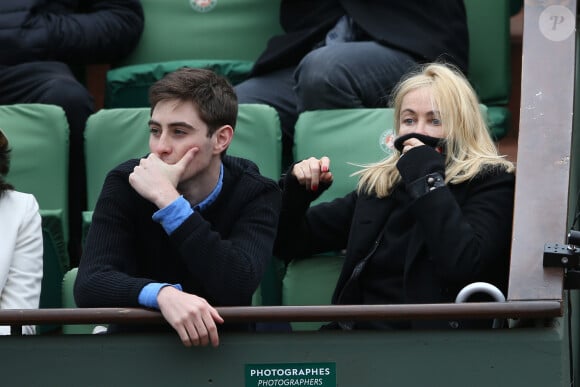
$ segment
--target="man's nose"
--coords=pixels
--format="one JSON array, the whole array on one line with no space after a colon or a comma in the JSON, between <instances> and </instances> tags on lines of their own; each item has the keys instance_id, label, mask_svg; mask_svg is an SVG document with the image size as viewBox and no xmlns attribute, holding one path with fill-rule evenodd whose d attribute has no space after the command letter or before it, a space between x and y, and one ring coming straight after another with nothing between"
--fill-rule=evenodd
<instances>
[{"instance_id":1,"label":"man's nose","mask_svg":"<svg viewBox=\"0 0 580 387\"><path fill-rule=\"evenodd\" d=\"M151 151L159 156L165 154L171 153L171 143L167 135L163 134L151 145L153 145Z\"/></svg>"}]
</instances>

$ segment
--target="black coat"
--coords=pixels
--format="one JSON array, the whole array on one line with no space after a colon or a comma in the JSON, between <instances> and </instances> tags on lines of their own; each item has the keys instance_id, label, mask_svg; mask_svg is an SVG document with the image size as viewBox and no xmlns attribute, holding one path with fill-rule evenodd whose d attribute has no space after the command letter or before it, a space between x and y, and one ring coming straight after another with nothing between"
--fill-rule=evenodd
<instances>
[{"instance_id":1,"label":"black coat","mask_svg":"<svg viewBox=\"0 0 580 387\"><path fill-rule=\"evenodd\" d=\"M144 18L141 3L137 0L1 0L0 5L0 65L12 65L26 62L43 61L59 61L71 64L104 63L112 63L127 55L136 45L143 29Z\"/></svg>"},{"instance_id":2,"label":"black coat","mask_svg":"<svg viewBox=\"0 0 580 387\"><path fill-rule=\"evenodd\" d=\"M514 174L493 170L482 174L468 182L439 188L411 202L406 211L414 219L404 259L403 288L403 301L408 304L453 302L460 289L471 282L483 281L492 283L505 292L508 278L514 189ZM379 238L381 230L397 210L391 197L383 199L354 192L332 202L320 204L307 210L309 203L315 197L301 189L293 177L286 177L283 195L283 203L275 252L279 256L287 259L307 256L316 253L346 249L345 261L333 295L333 303L337 300L356 264L369 254L378 239L380 244L389 239L389 235ZM414 326L446 326L437 322L413 322ZM375 252L371 259L390 259Z\"/></svg>"},{"instance_id":3,"label":"black coat","mask_svg":"<svg viewBox=\"0 0 580 387\"><path fill-rule=\"evenodd\" d=\"M265 73L273 70L296 65L326 34L343 14L347 14L373 39L383 44L409 53L420 62L430 62L441 58L451 62L466 72L468 64L468 32L465 8L462 0L320 0L316 1L306 0L281 0L280 21L285 34L274 37L270 40L266 49L258 59L254 69L255 74Z\"/></svg>"}]
</instances>

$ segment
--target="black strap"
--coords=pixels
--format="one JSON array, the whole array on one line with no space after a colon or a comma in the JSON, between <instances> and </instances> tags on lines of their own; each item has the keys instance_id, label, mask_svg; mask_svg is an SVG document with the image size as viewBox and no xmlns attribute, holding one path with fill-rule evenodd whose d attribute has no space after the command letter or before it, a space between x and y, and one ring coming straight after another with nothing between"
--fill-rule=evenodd
<instances>
[{"instance_id":1,"label":"black strap","mask_svg":"<svg viewBox=\"0 0 580 387\"><path fill-rule=\"evenodd\" d=\"M445 181L443 176L439 172L435 172L429 174L414 181L406 185L406 189L409 194L411 198L416 199L424 195L437 188L445 186Z\"/></svg>"}]
</instances>

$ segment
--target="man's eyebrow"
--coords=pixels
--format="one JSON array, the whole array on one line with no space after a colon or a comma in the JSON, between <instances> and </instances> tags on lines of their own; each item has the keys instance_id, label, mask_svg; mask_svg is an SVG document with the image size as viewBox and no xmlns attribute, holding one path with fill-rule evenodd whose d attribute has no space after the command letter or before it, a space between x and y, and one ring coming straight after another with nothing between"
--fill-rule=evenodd
<instances>
[{"instance_id":1,"label":"man's eyebrow","mask_svg":"<svg viewBox=\"0 0 580 387\"><path fill-rule=\"evenodd\" d=\"M192 125L186 122L180 121L176 122L173 122L168 124L169 127L184 127L192 129L195 129ZM154 120L149 120L148 123L148 125L153 125L160 126L162 125L158 122Z\"/></svg>"}]
</instances>

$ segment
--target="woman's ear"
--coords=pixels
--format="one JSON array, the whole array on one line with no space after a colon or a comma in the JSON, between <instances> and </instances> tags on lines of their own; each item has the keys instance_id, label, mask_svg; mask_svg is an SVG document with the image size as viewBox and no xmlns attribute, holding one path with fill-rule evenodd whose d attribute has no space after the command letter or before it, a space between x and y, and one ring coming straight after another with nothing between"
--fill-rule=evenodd
<instances>
[{"instance_id":1,"label":"woman's ear","mask_svg":"<svg viewBox=\"0 0 580 387\"><path fill-rule=\"evenodd\" d=\"M214 134L215 138L214 151L216 154L220 154L224 152L229 146L233 138L234 130L230 125L224 125L216 130Z\"/></svg>"}]
</instances>

